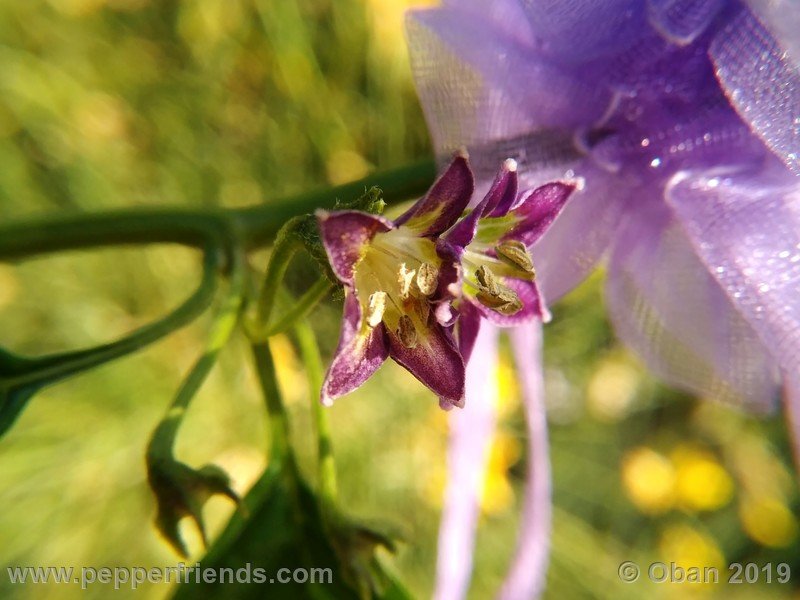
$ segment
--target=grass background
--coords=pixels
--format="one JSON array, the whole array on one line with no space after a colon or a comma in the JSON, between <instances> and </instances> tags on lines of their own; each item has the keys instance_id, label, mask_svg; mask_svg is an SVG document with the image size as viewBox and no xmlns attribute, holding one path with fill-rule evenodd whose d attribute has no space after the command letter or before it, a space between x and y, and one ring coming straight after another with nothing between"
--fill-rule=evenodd
<instances>
[{"instance_id":1,"label":"grass background","mask_svg":"<svg viewBox=\"0 0 800 600\"><path fill-rule=\"evenodd\" d=\"M320 186L344 182L429 155L429 141L411 81L402 30L406 0L10 0L0 4L0 219L4 222L37 216L145 205L238 206L271 201ZM547 383L555 489L554 544L547 597L796 597L800 566L797 488L781 414L760 422L722 406L675 392L656 381L616 342L602 308L602 272L554 307L554 322L546 328ZM0 445L0 565L168 566L179 562L151 526L155 505L145 479L143 453L147 439L198 351L208 324L203 320L145 351L49 389L38 396ZM343 500L357 515L394 524L407 538L394 564L419 598L431 595L438 518L444 481L447 420L428 393L400 368L388 363L373 380L331 410ZM174 307L199 277L198 256L179 247L74 252L0 267L0 344L21 353L36 354L80 347L112 339ZM236 339L195 401L179 438L178 457L194 466L214 461L230 471L237 489L244 492L263 468L266 425L244 342ZM513 370L506 355L497 376L502 386L501 418L484 495L472 598L488 598L498 588L514 546L525 461L524 431ZM797 575L788 583L733 586L621 584L615 574L622 560L719 566L724 581L729 562L789 563ZM307 389L301 366L286 339L273 342L305 470L313 457ZM107 586L12 586L0 570L1 598L106 598ZM340 307L331 301L312 315L329 354L335 342ZM212 533L220 530L233 509L215 498L206 510ZM117 592L116 597L162 598L170 592L164 584ZM197 557L203 554L195 535L191 540Z\"/></svg>"}]
</instances>

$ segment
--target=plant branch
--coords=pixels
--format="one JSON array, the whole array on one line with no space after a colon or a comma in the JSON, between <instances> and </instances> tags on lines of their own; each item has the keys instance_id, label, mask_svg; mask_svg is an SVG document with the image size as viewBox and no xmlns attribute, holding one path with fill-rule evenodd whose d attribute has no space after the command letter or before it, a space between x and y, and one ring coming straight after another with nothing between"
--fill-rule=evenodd
<instances>
[{"instance_id":1,"label":"plant branch","mask_svg":"<svg viewBox=\"0 0 800 600\"><path fill-rule=\"evenodd\" d=\"M332 509L335 505L337 494L337 478L328 413L319 400L319 391L323 385L324 371L315 333L308 322L304 320L296 323L294 327L294 332L306 372L310 390L311 406L317 432L318 460L319 494L324 504L328 509Z\"/></svg>"},{"instance_id":2,"label":"plant branch","mask_svg":"<svg viewBox=\"0 0 800 600\"><path fill-rule=\"evenodd\" d=\"M246 251L269 245L285 222L295 216L312 212L317 208L332 206L336 200L357 198L372 186L381 187L387 202L397 202L422 194L429 186L435 174L434 161L427 160L365 178L345 185L311 192L292 198L251 207L231 209L184 209L180 208L150 209L127 209L103 213L60 216L8 224L0 226L0 260L15 260L56 251L136 244L161 243L174 243L204 249L210 245L222 246L221 240L235 237Z\"/></svg>"}]
</instances>

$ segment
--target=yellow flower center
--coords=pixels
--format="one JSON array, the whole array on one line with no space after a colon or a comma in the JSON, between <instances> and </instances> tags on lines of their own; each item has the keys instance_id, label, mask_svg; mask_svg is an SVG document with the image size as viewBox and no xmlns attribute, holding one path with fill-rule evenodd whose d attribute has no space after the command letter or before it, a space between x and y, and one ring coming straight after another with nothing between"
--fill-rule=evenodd
<instances>
[{"instance_id":1,"label":"yellow flower center","mask_svg":"<svg viewBox=\"0 0 800 600\"><path fill-rule=\"evenodd\" d=\"M365 326L374 327L382 322L397 335L401 342L409 347L415 346L419 337L416 332L425 332L430 311L429 297L437 290L441 260L436 253L434 241L420 237L408 228L402 226L389 231L376 234L367 246L355 270L355 286L361 306Z\"/></svg>"}]
</instances>

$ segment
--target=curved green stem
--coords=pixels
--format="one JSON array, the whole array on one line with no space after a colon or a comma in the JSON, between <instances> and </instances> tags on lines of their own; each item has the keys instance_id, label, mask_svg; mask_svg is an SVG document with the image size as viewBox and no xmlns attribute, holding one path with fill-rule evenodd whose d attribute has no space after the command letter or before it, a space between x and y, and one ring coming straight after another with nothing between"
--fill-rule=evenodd
<instances>
[{"instance_id":1,"label":"curved green stem","mask_svg":"<svg viewBox=\"0 0 800 600\"><path fill-rule=\"evenodd\" d=\"M420 195L429 187L435 175L435 166L431 159L389 171L376 174L352 183L308 193L289 199L251 207L232 209L128 209L96 214L80 214L15 223L0 226L0 259L11 260L62 250L149 243L175 243L200 248L218 244L219 240L235 237L246 251L269 245L285 221L297 215L313 212L316 208L332 206L337 199L348 200L359 197L368 187L377 186L383 190L386 202L396 202Z\"/></svg>"},{"instance_id":2,"label":"curved green stem","mask_svg":"<svg viewBox=\"0 0 800 600\"><path fill-rule=\"evenodd\" d=\"M149 458L162 458L172 455L175 438L190 403L215 364L220 352L228 342L238 322L244 299L245 280L247 271L243 254L235 251L231 273L229 289L213 321L205 350L193 367L184 381L168 411L153 433L147 452Z\"/></svg>"},{"instance_id":3,"label":"curved green stem","mask_svg":"<svg viewBox=\"0 0 800 600\"><path fill-rule=\"evenodd\" d=\"M203 279L197 290L181 305L162 319L147 325L117 341L88 349L37 358L25 358L0 350L0 419L0 436L10 427L32 395L45 386L135 351L156 341L190 322L207 308L213 299L218 275L217 253L209 252L206 257Z\"/></svg>"},{"instance_id":4,"label":"curved green stem","mask_svg":"<svg viewBox=\"0 0 800 600\"><path fill-rule=\"evenodd\" d=\"M373 174L357 181L331 188L314 191L271 205L262 205L242 208L232 212L238 229L242 232L244 245L248 248L258 248L270 243L283 223L291 217L297 215L311 213L318 208L332 208L336 200L351 201L359 197L374 185L382 189L384 201L390 204L410 199L425 193L432 183L436 174L436 166L431 158L422 161L391 170Z\"/></svg>"},{"instance_id":5,"label":"curved green stem","mask_svg":"<svg viewBox=\"0 0 800 600\"><path fill-rule=\"evenodd\" d=\"M311 391L311 405L317 432L319 490L320 496L326 507L331 508L335 506L337 494L337 478L328 413L319 400L319 391L323 385L324 371L315 333L307 321L302 320L295 323L294 332L308 379L309 387Z\"/></svg>"},{"instance_id":6,"label":"curved green stem","mask_svg":"<svg viewBox=\"0 0 800 600\"><path fill-rule=\"evenodd\" d=\"M294 301L291 308L273 324L268 326L266 334L267 337L279 334L284 332L297 322L304 318L324 297L330 293L334 286L326 277L320 277L304 294Z\"/></svg>"},{"instance_id":7,"label":"curved green stem","mask_svg":"<svg viewBox=\"0 0 800 600\"><path fill-rule=\"evenodd\" d=\"M303 246L293 234L295 228L302 221L302 217L295 217L287 222L278 233L270 255L257 308L257 324L265 326L269 322L273 308L285 274L294 253Z\"/></svg>"},{"instance_id":8,"label":"curved green stem","mask_svg":"<svg viewBox=\"0 0 800 600\"><path fill-rule=\"evenodd\" d=\"M255 367L269 415L271 439L270 460L281 461L291 458L291 451L289 442L290 432L288 416L284 408L278 383L274 360L267 341L251 343Z\"/></svg>"}]
</instances>

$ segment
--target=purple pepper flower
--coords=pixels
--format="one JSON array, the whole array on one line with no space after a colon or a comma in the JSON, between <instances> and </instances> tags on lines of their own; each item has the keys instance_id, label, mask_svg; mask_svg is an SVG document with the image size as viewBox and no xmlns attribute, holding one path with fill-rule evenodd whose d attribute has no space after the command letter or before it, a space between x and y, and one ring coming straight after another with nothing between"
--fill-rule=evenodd
<instances>
[{"instance_id":1,"label":"purple pepper flower","mask_svg":"<svg viewBox=\"0 0 800 600\"><path fill-rule=\"evenodd\" d=\"M445 234L440 243L454 246L462 268L462 299L459 304L459 327L474 329L477 325L476 319L482 317L499 326L512 326L535 319L548 322L550 317L535 279L534 261L529 250L560 214L577 183L554 181L519 194L516 160L507 159L486 195L476 207ZM469 350L463 353L468 358ZM467 304L476 310L468 309Z\"/></svg>"},{"instance_id":2,"label":"purple pepper flower","mask_svg":"<svg viewBox=\"0 0 800 600\"><path fill-rule=\"evenodd\" d=\"M440 252L434 240L461 216L473 193L474 179L465 157L458 155L425 196L394 222L378 216L358 211L319 211L317 215L323 243L334 272L345 287L344 315L338 348L324 382L320 400L327 405L361 385L390 356L451 405L464 406L464 364L450 330L437 314L450 316L449 306L459 291L459 271L450 254Z\"/></svg>"},{"instance_id":3,"label":"purple pepper flower","mask_svg":"<svg viewBox=\"0 0 800 600\"><path fill-rule=\"evenodd\" d=\"M479 187L489 185L495 164L509 156L517 160L520 185L529 189L549 180L578 175L586 183L535 247L538 281L547 299L557 299L578 283L607 255L606 303L618 336L643 357L655 373L676 387L757 410L768 411L782 395L797 430L800 391L800 158L800 17L789 1L681 0L610 0L606 2L526 0L444 0L443 8L412 12L407 25L416 84L438 153L465 146L470 152ZM511 576L501 592L505 598L529 597L542 589L546 559L530 540L542 535L521 537ZM461 598L472 566L467 554L454 569L439 568L437 598ZM445 549L448 536L465 536L458 528L475 529L468 517L457 524L446 514L440 538ZM547 513L540 494L526 495L525 522ZM541 367L518 353L518 362L535 381ZM455 415L453 445L471 436ZM461 481L475 481L452 450L453 473L467 473ZM540 399L525 397L529 411L542 411ZM528 490L548 487L530 475ZM480 403L471 397L468 372L467 404Z\"/></svg>"},{"instance_id":4,"label":"purple pepper flower","mask_svg":"<svg viewBox=\"0 0 800 600\"><path fill-rule=\"evenodd\" d=\"M443 254L452 255L460 266L462 290L454 303L458 313L455 328L462 357L468 362L483 319L499 327L519 325L533 320L548 321L550 316L536 281L534 262L529 249L544 233L558 216L578 184L574 182L552 182L520 194L515 160L509 158L503 164L485 196L474 208L439 239L437 246ZM440 403L445 410L452 407L443 398Z\"/></svg>"}]
</instances>

